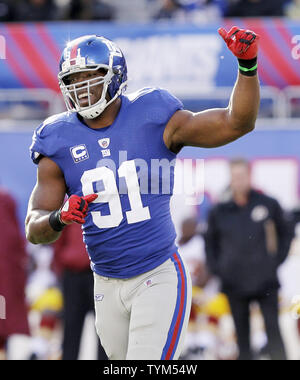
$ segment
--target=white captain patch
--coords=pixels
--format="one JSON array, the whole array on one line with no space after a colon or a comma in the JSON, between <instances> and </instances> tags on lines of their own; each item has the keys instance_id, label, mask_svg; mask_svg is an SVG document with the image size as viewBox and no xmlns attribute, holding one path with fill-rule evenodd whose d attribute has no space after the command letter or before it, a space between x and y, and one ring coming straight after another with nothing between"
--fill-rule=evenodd
<instances>
[{"instance_id":1,"label":"white captain patch","mask_svg":"<svg viewBox=\"0 0 300 380\"><path fill-rule=\"evenodd\" d=\"M85 144L81 144L71 148L70 149L71 154L73 159L75 163L78 163L88 159L89 157L89 155L86 147Z\"/></svg>"}]
</instances>

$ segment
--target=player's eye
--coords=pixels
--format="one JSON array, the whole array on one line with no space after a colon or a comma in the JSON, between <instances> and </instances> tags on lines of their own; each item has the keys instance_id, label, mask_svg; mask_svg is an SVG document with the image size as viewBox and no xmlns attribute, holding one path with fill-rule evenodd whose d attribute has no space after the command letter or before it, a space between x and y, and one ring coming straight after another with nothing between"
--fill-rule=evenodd
<instances>
[{"instance_id":1,"label":"player's eye","mask_svg":"<svg viewBox=\"0 0 300 380\"><path fill-rule=\"evenodd\" d=\"M65 84L68 85L73 84L77 81L75 80L77 79L68 77L64 79Z\"/></svg>"}]
</instances>

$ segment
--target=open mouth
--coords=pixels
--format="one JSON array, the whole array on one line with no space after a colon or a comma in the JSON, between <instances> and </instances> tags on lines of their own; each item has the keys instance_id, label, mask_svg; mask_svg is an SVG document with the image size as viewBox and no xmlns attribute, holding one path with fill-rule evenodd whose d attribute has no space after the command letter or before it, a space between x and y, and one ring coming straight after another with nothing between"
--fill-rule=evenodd
<instances>
[{"instance_id":1,"label":"open mouth","mask_svg":"<svg viewBox=\"0 0 300 380\"><path fill-rule=\"evenodd\" d=\"M83 93L79 95L78 96L78 100L81 106L84 106L82 105L86 106L89 102L89 96L87 92Z\"/></svg>"},{"instance_id":2,"label":"open mouth","mask_svg":"<svg viewBox=\"0 0 300 380\"><path fill-rule=\"evenodd\" d=\"M79 101L80 100L86 98L87 100L88 96L88 93L86 92L87 93L83 93L78 96Z\"/></svg>"}]
</instances>

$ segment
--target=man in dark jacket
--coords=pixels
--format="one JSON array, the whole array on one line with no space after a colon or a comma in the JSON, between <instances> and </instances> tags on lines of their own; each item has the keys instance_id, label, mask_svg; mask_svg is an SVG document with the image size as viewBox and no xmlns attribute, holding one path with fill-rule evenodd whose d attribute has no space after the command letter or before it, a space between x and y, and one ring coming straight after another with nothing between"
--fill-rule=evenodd
<instances>
[{"instance_id":1,"label":"man in dark jacket","mask_svg":"<svg viewBox=\"0 0 300 380\"><path fill-rule=\"evenodd\" d=\"M292 235L279 204L276 200L256 191L251 189L249 164L243 160L236 160L231 162L231 182L229 190L230 195L227 200L216 205L212 210L210 214L206 236L206 249L208 264L211 271L221 278L224 293L228 296L235 325L240 353L240 360L250 360L252 356L250 346L250 318L249 307L252 301L258 301L264 318L268 342L268 351L272 359L286 359L285 351L279 329L278 318L278 290L280 286L277 275L277 267L287 258Z\"/></svg>"}]
</instances>

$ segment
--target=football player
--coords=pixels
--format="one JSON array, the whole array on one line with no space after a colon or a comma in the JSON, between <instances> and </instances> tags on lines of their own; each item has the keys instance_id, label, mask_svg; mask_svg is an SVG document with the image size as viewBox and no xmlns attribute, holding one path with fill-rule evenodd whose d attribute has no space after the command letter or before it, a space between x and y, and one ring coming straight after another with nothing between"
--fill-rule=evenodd
<instances>
[{"instance_id":1,"label":"football player","mask_svg":"<svg viewBox=\"0 0 300 380\"><path fill-rule=\"evenodd\" d=\"M153 179L152 161L172 163L178 153L184 146L215 147L228 143L253 130L259 106L259 82L257 76L257 54L259 37L254 32L233 27L229 32L219 28L220 34L232 52L239 60L239 73L228 107L195 113L183 109L182 103L167 91L159 88L145 88L127 96L123 94L127 83L127 68L123 53L111 40L95 35L84 36L70 42L64 49L60 63L59 84L67 106L68 112L51 117L35 130L31 147L32 160L38 165L37 182L30 199L26 221L26 238L34 244L49 243L56 240L65 226L72 223L82 224L83 236L90 258L95 281L96 328L109 359L176 359L180 355L189 317L191 301L191 286L190 277L175 245L175 232L171 218L169 204L172 193L174 170L169 171L170 192L164 191L160 187L165 179L159 169L159 177ZM65 193L70 198L64 203Z\"/></svg>"}]
</instances>

